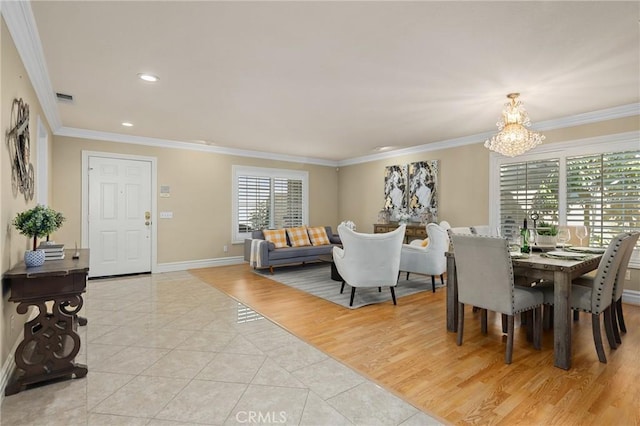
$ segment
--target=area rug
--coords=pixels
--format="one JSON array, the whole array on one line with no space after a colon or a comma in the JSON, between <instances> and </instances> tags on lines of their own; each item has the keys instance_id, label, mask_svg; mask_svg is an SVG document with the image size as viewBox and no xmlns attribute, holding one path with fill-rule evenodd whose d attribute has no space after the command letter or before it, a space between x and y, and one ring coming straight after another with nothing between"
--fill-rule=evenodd
<instances>
[{"instance_id":1,"label":"area rug","mask_svg":"<svg viewBox=\"0 0 640 426\"><path fill-rule=\"evenodd\" d=\"M389 287L383 287L380 293L377 288L356 288L353 306L349 306L351 287L345 284L344 293L340 294L341 282L330 280L330 264L326 263L311 264L292 266L286 266L274 268L274 275L270 274L268 269L258 270L253 270L254 273L321 298L347 308L353 309L372 304L380 303L392 300ZM413 294L425 291L431 292L431 277L411 274L410 279L406 280L406 273L401 273L401 277L395 289L396 299ZM436 289L443 286L437 277L436 282ZM397 300L398 305L402 302Z\"/></svg>"}]
</instances>

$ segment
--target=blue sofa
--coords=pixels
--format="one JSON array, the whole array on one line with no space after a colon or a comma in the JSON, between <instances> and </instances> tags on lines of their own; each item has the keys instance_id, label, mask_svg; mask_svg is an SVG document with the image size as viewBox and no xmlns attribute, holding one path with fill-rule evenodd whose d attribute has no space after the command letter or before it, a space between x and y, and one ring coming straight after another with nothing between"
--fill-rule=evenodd
<instances>
[{"instance_id":1,"label":"blue sofa","mask_svg":"<svg viewBox=\"0 0 640 426\"><path fill-rule=\"evenodd\" d=\"M274 266L318 261L318 256L323 255L331 254L333 247L341 244L339 236L333 233L330 226L324 226L331 244L319 246L292 247L276 248L274 244L265 240L264 235L262 231L252 231L252 239L245 239L244 246L244 260L250 263L250 266L256 269L269 268L272 274ZM255 253L252 259L252 249ZM287 235L287 242L289 243Z\"/></svg>"}]
</instances>

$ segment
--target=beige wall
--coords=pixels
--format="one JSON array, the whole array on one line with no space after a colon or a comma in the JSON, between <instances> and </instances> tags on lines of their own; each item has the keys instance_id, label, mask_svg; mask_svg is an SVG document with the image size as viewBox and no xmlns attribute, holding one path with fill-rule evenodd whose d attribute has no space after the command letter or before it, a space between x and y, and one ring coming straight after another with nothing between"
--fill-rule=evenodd
<instances>
[{"instance_id":1,"label":"beige wall","mask_svg":"<svg viewBox=\"0 0 640 426\"><path fill-rule=\"evenodd\" d=\"M68 244L81 241L81 162L83 150L155 157L157 161L157 193L160 185L169 185L171 189L171 198L158 198L157 211L173 211L174 219L158 219L158 263L181 262L243 255L243 245L231 245L232 217L232 165L236 165L303 170L309 171L310 199L309 225L329 225L335 228L337 224L338 198L338 176L334 167L264 160L179 149L173 149L55 136L53 146L53 191L52 204L54 208L64 213L68 220L56 234L56 241ZM229 245L229 253L223 253L223 245Z\"/></svg>"},{"instance_id":2,"label":"beige wall","mask_svg":"<svg viewBox=\"0 0 640 426\"><path fill-rule=\"evenodd\" d=\"M440 173L438 179L439 220L447 220L454 226L488 223L488 170L489 152L479 144L467 146L399 157L343 167L339 171L340 180L339 199L339 216L341 220L349 219L354 221L358 230L371 233L379 211L383 208L384 202L383 192L384 172L386 166L407 164L416 161L439 160Z\"/></svg>"},{"instance_id":3,"label":"beige wall","mask_svg":"<svg viewBox=\"0 0 640 426\"><path fill-rule=\"evenodd\" d=\"M37 173L38 168L37 159L37 119L39 115L46 125L46 119L5 23L2 18L0 34L1 51L0 56L0 126L3 136L11 125L11 108L13 100L21 98L29 105L30 115L29 127L30 131L30 158ZM24 250L30 249L30 239L18 233L10 224L17 213L32 207L36 204L36 197L31 201L27 203L21 193L13 195L11 183L11 164L4 136L3 143L0 149L0 250L2 261L2 272L5 272L23 259ZM0 365L4 366L8 356L15 342L22 335L22 328L26 315L20 315L16 313L16 304L8 301L10 290L3 285L0 318ZM53 138L47 126L49 141Z\"/></svg>"}]
</instances>

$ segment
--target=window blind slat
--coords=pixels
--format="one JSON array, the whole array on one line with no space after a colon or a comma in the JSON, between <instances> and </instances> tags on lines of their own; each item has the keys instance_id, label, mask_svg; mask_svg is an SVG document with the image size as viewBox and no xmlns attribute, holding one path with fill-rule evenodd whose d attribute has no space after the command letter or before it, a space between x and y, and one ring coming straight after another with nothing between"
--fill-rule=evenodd
<instances>
[{"instance_id":1,"label":"window blind slat","mask_svg":"<svg viewBox=\"0 0 640 426\"><path fill-rule=\"evenodd\" d=\"M613 237L619 233L638 226L640 211L640 151L630 151L630 152L612 153L567 158L567 223L571 225L586 225L590 231L590 244L607 245Z\"/></svg>"}]
</instances>

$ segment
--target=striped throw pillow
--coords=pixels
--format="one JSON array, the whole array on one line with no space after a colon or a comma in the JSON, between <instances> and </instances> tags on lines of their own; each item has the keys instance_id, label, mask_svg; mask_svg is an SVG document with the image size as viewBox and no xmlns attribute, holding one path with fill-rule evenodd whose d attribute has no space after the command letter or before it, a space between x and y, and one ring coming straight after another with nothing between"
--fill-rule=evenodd
<instances>
[{"instance_id":1,"label":"striped throw pillow","mask_svg":"<svg viewBox=\"0 0 640 426\"><path fill-rule=\"evenodd\" d=\"M281 248L288 247L285 230L283 229L279 229L277 230L263 230L263 233L266 240L273 243L275 246L275 248Z\"/></svg>"},{"instance_id":2,"label":"striped throw pillow","mask_svg":"<svg viewBox=\"0 0 640 426\"><path fill-rule=\"evenodd\" d=\"M310 238L311 244L314 246L326 245L330 244L326 231L324 227L310 227L312 228L307 228L308 234Z\"/></svg>"},{"instance_id":3,"label":"striped throw pillow","mask_svg":"<svg viewBox=\"0 0 640 426\"><path fill-rule=\"evenodd\" d=\"M303 227L287 228L286 227L286 231L289 237L290 242L292 247L297 247L310 246L311 244L308 236L306 227L302 226Z\"/></svg>"}]
</instances>

